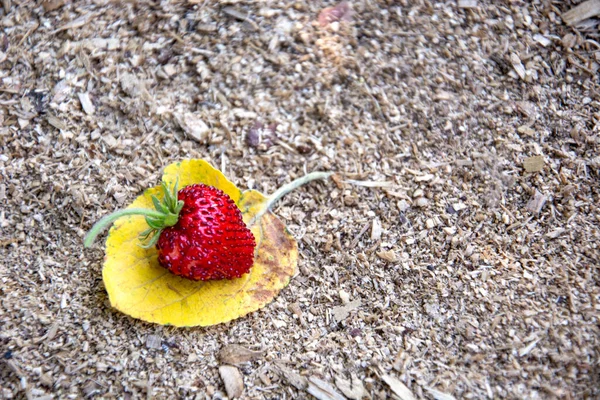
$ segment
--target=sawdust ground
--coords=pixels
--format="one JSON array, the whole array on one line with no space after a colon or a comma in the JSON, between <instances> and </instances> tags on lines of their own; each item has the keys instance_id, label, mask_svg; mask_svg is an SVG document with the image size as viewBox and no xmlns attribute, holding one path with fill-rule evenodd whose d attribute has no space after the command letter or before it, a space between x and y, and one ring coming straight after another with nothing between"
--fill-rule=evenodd
<instances>
[{"instance_id":1,"label":"sawdust ground","mask_svg":"<svg viewBox=\"0 0 600 400\"><path fill-rule=\"evenodd\" d=\"M154 397L159 398L222 398L226 391L219 374L217 352L231 343L264 352L253 361L242 363L244 398L290 399L306 397L301 376L320 379L351 398L407 397L398 381L418 398L574 398L597 398L599 390L599 154L597 74L600 46L595 37L565 26L559 15L574 5L568 1L479 1L475 8L458 8L456 1L355 1L352 21L319 26L316 16L331 2L239 1L149 2L65 1L28 2L4 0L0 46L0 281L0 398ZM312 169L336 171L338 180L309 185L287 196L274 211L299 241L301 255L298 275L271 305L242 319L211 328L177 329L136 321L111 309L101 281L102 245L84 252L81 239L94 220L127 203L157 181L165 164L187 157L206 158L241 187L269 192ZM178 122L174 115L192 113L191 127Z\"/></svg>"}]
</instances>

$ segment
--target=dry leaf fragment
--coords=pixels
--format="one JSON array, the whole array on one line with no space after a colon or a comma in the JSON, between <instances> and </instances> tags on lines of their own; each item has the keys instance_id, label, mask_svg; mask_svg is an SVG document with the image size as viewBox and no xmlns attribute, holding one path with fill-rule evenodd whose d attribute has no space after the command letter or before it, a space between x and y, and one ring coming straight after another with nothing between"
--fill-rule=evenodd
<instances>
[{"instance_id":1,"label":"dry leaf fragment","mask_svg":"<svg viewBox=\"0 0 600 400\"><path fill-rule=\"evenodd\" d=\"M416 400L416 398L410 389L404 385L401 381L389 375L382 375L382 379L401 400Z\"/></svg>"},{"instance_id":2,"label":"dry leaf fragment","mask_svg":"<svg viewBox=\"0 0 600 400\"><path fill-rule=\"evenodd\" d=\"M220 350L218 354L218 358L221 363L227 364L236 365L254 360L259 358L264 355L264 351L253 351L246 348L242 346L236 344L232 344L224 347Z\"/></svg>"},{"instance_id":3,"label":"dry leaf fragment","mask_svg":"<svg viewBox=\"0 0 600 400\"><path fill-rule=\"evenodd\" d=\"M347 318L351 311L361 306L361 300L354 300L345 305L333 307L332 312L334 318L338 323L342 321Z\"/></svg>"},{"instance_id":4,"label":"dry leaf fragment","mask_svg":"<svg viewBox=\"0 0 600 400\"><path fill-rule=\"evenodd\" d=\"M352 11L351 7L349 3L344 1L334 6L325 8L320 12L318 17L318 21L321 27L324 27L333 22L346 21L352 21Z\"/></svg>"},{"instance_id":5,"label":"dry leaf fragment","mask_svg":"<svg viewBox=\"0 0 600 400\"><path fill-rule=\"evenodd\" d=\"M530 200L526 206L526 209L533 213L537 214L540 212L544 205L547 200L547 196L546 196L542 194L536 189L534 194L531 200Z\"/></svg>"},{"instance_id":6,"label":"dry leaf fragment","mask_svg":"<svg viewBox=\"0 0 600 400\"><path fill-rule=\"evenodd\" d=\"M528 157L525 159L523 164L524 168L527 172L538 172L542 170L544 166L544 158L545 157L537 155L539 156L534 156Z\"/></svg>"},{"instance_id":7,"label":"dry leaf fragment","mask_svg":"<svg viewBox=\"0 0 600 400\"><path fill-rule=\"evenodd\" d=\"M177 113L173 115L181 128L189 137L193 139L199 143L204 144L208 141L209 127L201 119L197 117L192 113Z\"/></svg>"},{"instance_id":8,"label":"dry leaf fragment","mask_svg":"<svg viewBox=\"0 0 600 400\"><path fill-rule=\"evenodd\" d=\"M430 387L424 387L424 389L428 391L433 397L436 400L455 400L457 399L453 396L449 394L442 392Z\"/></svg>"},{"instance_id":9,"label":"dry leaf fragment","mask_svg":"<svg viewBox=\"0 0 600 400\"><path fill-rule=\"evenodd\" d=\"M337 392L333 386L327 382L315 377L310 377L308 381L308 385L307 392L316 398L320 400L346 400L346 398Z\"/></svg>"},{"instance_id":10,"label":"dry leaf fragment","mask_svg":"<svg viewBox=\"0 0 600 400\"><path fill-rule=\"evenodd\" d=\"M240 371L236 367L227 365L219 366L219 372L222 379L223 380L228 398L232 399L240 397L243 393L244 387L243 377Z\"/></svg>"},{"instance_id":11,"label":"dry leaf fragment","mask_svg":"<svg viewBox=\"0 0 600 400\"><path fill-rule=\"evenodd\" d=\"M397 261L397 257L396 253L392 250L387 250L389 251L381 251L376 253L378 257L379 257L384 260L390 262L395 262Z\"/></svg>"}]
</instances>

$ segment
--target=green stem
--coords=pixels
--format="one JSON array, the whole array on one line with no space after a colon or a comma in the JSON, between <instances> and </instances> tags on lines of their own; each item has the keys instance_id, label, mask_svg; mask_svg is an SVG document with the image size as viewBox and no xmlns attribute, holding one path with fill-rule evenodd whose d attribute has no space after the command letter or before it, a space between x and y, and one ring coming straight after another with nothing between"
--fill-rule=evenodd
<instances>
[{"instance_id":1,"label":"green stem","mask_svg":"<svg viewBox=\"0 0 600 400\"><path fill-rule=\"evenodd\" d=\"M130 209L126 209L115 212L103 218L95 224L85 237L84 241L84 245L86 248L90 247L97 236L104 228L111 224L118 219L124 216L133 215L138 215L148 217L158 218L162 218L166 215L160 212L148 209L138 208L134 208Z\"/></svg>"},{"instance_id":2,"label":"green stem","mask_svg":"<svg viewBox=\"0 0 600 400\"><path fill-rule=\"evenodd\" d=\"M303 185L315 180L326 179L333 174L330 172L312 172L285 185L280 188L269 197L265 205L255 216L248 225L250 227L252 226L271 208L273 204L277 202L283 197L290 192L294 190Z\"/></svg>"}]
</instances>

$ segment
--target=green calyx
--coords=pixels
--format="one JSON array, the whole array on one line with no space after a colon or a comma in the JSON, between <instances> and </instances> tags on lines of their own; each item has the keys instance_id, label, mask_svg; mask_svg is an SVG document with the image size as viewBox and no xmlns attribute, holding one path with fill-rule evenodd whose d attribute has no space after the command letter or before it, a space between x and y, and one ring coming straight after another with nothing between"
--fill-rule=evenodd
<instances>
[{"instance_id":1,"label":"green calyx","mask_svg":"<svg viewBox=\"0 0 600 400\"><path fill-rule=\"evenodd\" d=\"M178 180L171 190L163 181L162 186L164 195L161 201L156 196L152 196L152 200L155 210L144 209L140 208L134 208L117 211L103 218L95 224L85 237L84 242L84 247L90 247L97 235L106 227L121 217L129 215L139 215L144 216L149 228L140 234L141 246L144 248L150 248L155 246L163 229L174 225L178 222L179 214L185 202L178 200Z\"/></svg>"}]
</instances>

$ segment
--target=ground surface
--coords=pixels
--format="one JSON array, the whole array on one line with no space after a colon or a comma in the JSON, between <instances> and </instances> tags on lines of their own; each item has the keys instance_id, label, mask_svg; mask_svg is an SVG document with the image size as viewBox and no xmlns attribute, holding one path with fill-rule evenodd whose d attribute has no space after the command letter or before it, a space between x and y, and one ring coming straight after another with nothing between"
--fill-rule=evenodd
<instances>
[{"instance_id":1,"label":"ground surface","mask_svg":"<svg viewBox=\"0 0 600 400\"><path fill-rule=\"evenodd\" d=\"M320 10L333 4L325 1L169 2L48 1L43 7L27 1L5 0L0 41L0 211L0 348L0 398L70 398L93 397L220 398L226 396L216 353L229 343L265 352L242 365L245 398L287 399L307 397L301 376L321 379L352 398L410 398L397 383L401 382L418 398L447 398L431 389L460 398L596 398L600 395L599 150L600 93L596 84L600 46L593 36L567 28L559 16L574 5L568 1L480 1L476 8L460 9L455 1L355 1L352 21L320 27L317 21ZM177 329L140 322L111 309L101 280L102 240L91 250L82 250L82 236L99 217L132 201L142 190L157 183L164 165L190 156L209 160L242 188L254 187L267 193L310 170L337 171L336 181L313 183L289 195L274 209L300 243L299 273L271 305L237 321L209 328ZM192 137L183 130L201 119L210 130ZM177 115L193 114L179 124ZM348 316L338 314L346 302Z\"/></svg>"}]
</instances>

